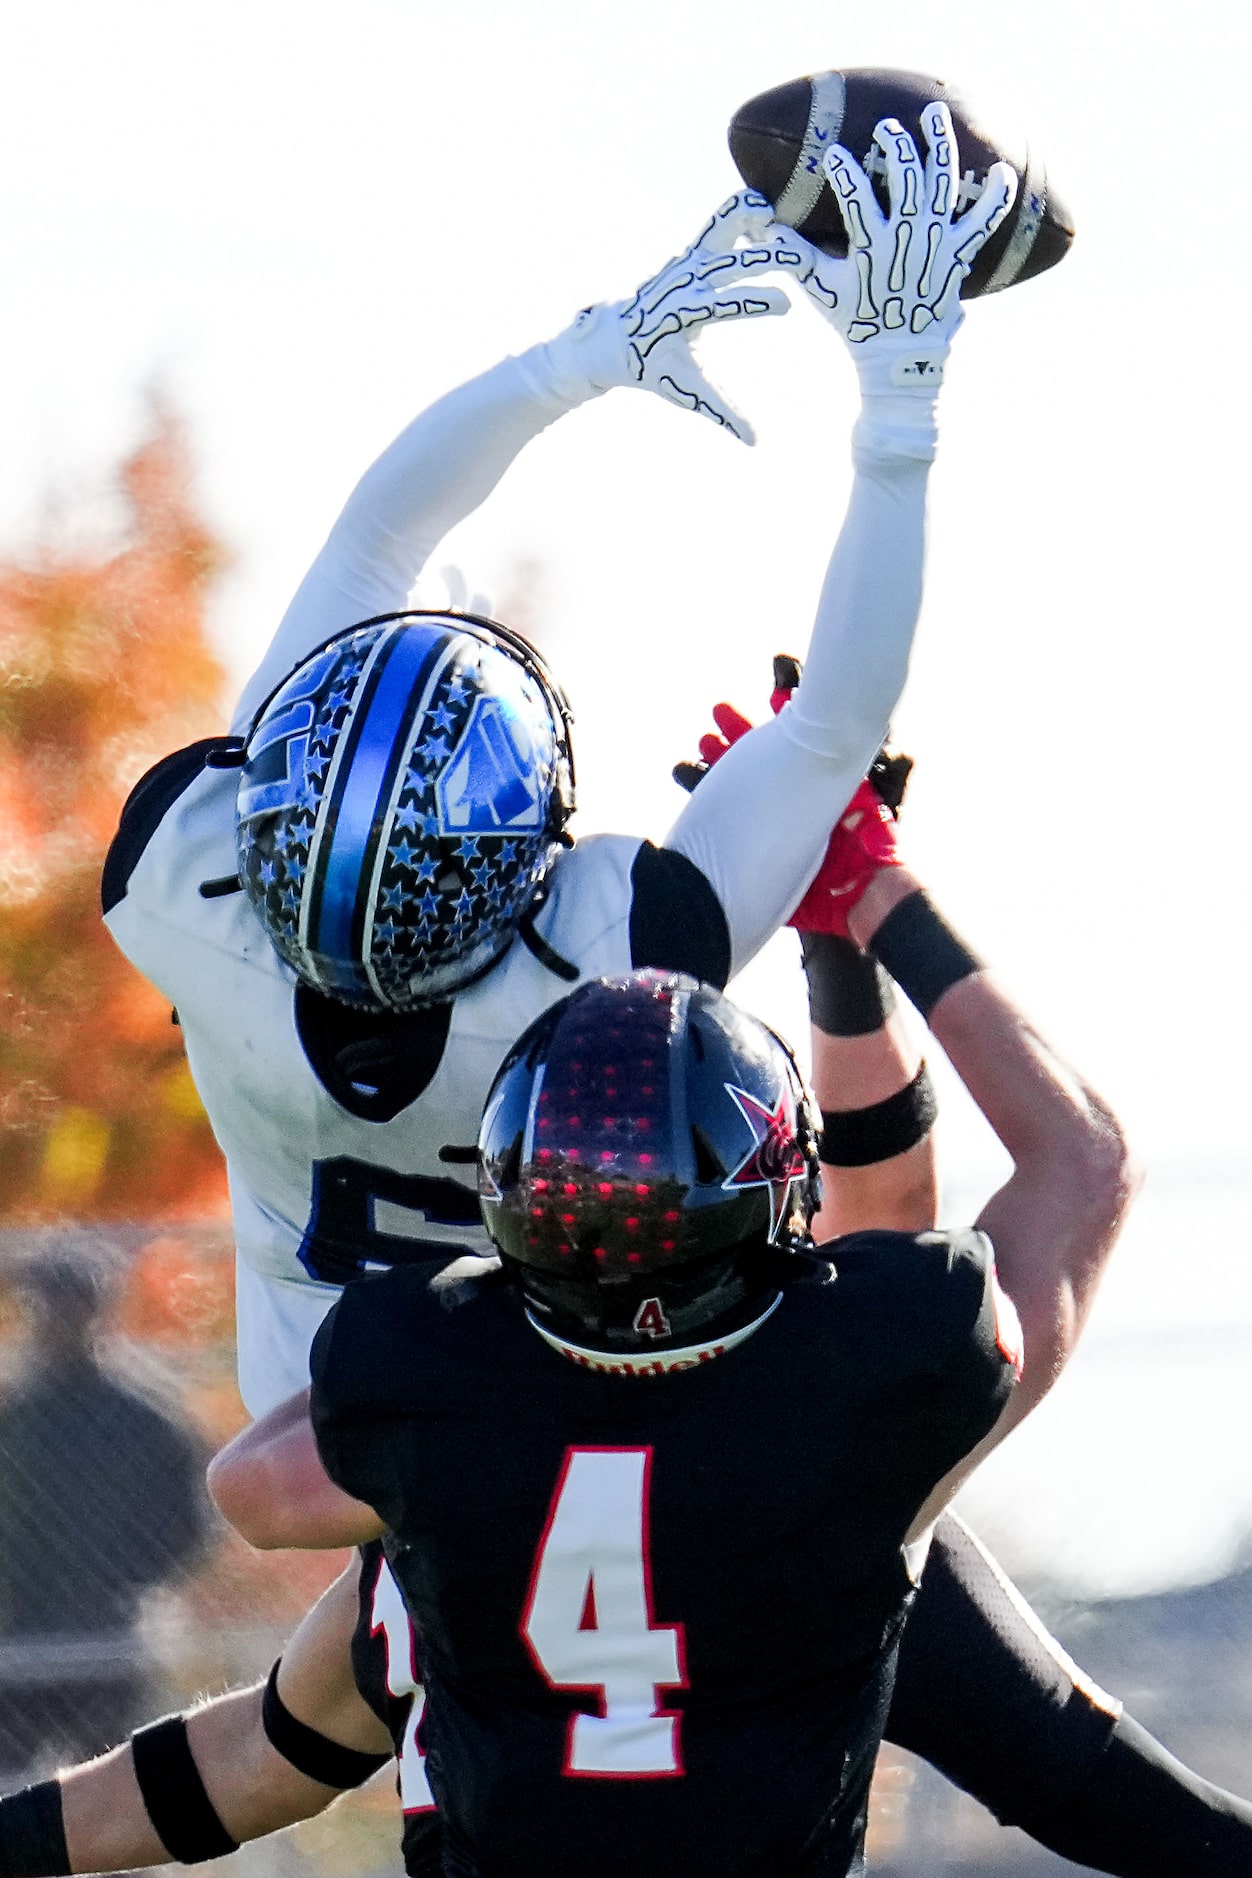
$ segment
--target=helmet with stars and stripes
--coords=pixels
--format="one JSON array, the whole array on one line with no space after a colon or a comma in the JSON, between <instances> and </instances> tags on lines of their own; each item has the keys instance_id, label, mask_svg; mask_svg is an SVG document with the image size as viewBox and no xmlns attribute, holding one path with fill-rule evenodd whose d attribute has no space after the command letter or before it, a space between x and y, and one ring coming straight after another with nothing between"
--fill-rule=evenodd
<instances>
[{"instance_id":1,"label":"helmet with stars and stripes","mask_svg":"<svg viewBox=\"0 0 1252 1878\"><path fill-rule=\"evenodd\" d=\"M487 1100L479 1140L479 1190L484 1222L507 1271L521 1288L533 1326L567 1355L591 1368L622 1367L650 1374L700 1361L757 1322L776 1296L782 1271L800 1265L794 1254L811 1251L809 1227L819 1199L818 1150L820 1116L789 1049L774 1032L715 989L679 974L645 970L588 983L547 1009L521 1036L501 1066Z\"/></svg>"},{"instance_id":2,"label":"helmet with stars and stripes","mask_svg":"<svg viewBox=\"0 0 1252 1878\"><path fill-rule=\"evenodd\" d=\"M310 655L263 706L247 739L238 792L237 847L241 882L278 953L314 990L363 1009L408 1011L445 1000L484 974L506 950L533 901L574 805L568 704L538 655L517 635L492 620L453 613L409 612L364 622Z\"/></svg>"}]
</instances>

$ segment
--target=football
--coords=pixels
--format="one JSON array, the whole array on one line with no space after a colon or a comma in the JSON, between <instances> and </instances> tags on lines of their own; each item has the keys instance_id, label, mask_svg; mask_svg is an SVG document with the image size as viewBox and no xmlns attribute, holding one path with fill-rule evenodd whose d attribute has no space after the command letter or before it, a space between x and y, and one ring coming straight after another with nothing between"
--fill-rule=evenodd
<instances>
[{"instance_id":1,"label":"football","mask_svg":"<svg viewBox=\"0 0 1252 1878\"><path fill-rule=\"evenodd\" d=\"M930 100L944 100L952 112L961 170L958 210L966 208L984 181L990 165L1000 157L1010 162L1018 176L1018 194L1009 215L978 256L961 290L963 299L998 291L1049 269L1062 259L1073 240L1073 220L1050 186L1042 162L1032 150L1011 148L987 135L959 95L943 81L914 73L880 68L859 68L808 75L756 95L735 112L728 131L731 154L744 182L773 203L777 217L829 254L847 254L846 233L834 193L826 184L821 158L830 142L841 142L870 173L882 207L887 208L884 162L872 138L875 126L883 117L896 116L914 138L923 161L927 150L919 115Z\"/></svg>"}]
</instances>

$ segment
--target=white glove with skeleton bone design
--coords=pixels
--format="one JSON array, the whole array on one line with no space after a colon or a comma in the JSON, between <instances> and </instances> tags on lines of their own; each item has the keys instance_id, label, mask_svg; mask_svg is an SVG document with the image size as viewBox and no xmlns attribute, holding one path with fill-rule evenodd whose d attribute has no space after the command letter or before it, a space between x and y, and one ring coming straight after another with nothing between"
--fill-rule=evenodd
<instances>
[{"instance_id":1,"label":"white glove with skeleton bone design","mask_svg":"<svg viewBox=\"0 0 1252 1878\"><path fill-rule=\"evenodd\" d=\"M694 359L692 342L711 323L785 314L790 308L782 290L761 286L753 277L778 262L764 241L773 213L765 197L743 190L718 208L691 244L625 301L587 306L569 327L543 348L555 380L568 389L581 378L585 397L619 386L647 388L679 406L705 416L749 444L755 440L751 425L710 383ZM744 239L753 245L736 247Z\"/></svg>"},{"instance_id":2,"label":"white glove with skeleton bone design","mask_svg":"<svg viewBox=\"0 0 1252 1878\"><path fill-rule=\"evenodd\" d=\"M832 143L823 158L828 184L834 190L848 234L849 257L830 258L776 225L770 232L775 265L791 270L816 306L844 337L856 365L863 395L910 394L932 400L940 386L949 345L964 316L959 291L978 253L1011 209L1018 183L1012 166L1000 160L991 166L981 192L963 215L955 216L959 162L951 114L946 104L936 100L921 113L929 151L923 165L913 139L896 118L883 119L873 135L884 162L890 208L885 215L879 206L868 174L845 147Z\"/></svg>"}]
</instances>

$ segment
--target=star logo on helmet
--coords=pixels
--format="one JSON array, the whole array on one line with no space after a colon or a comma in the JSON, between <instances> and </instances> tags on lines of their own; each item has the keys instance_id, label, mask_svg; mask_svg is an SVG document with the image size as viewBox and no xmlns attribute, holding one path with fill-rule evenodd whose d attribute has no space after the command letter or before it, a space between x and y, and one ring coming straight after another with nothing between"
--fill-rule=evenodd
<instances>
[{"instance_id":1,"label":"star logo on helmet","mask_svg":"<svg viewBox=\"0 0 1252 1878\"><path fill-rule=\"evenodd\" d=\"M400 831L416 832L419 819L419 811L416 804L411 801L402 804L397 808L394 818L394 827Z\"/></svg>"},{"instance_id":2,"label":"star logo on helmet","mask_svg":"<svg viewBox=\"0 0 1252 1878\"><path fill-rule=\"evenodd\" d=\"M448 756L450 748L448 740L440 735L426 739L418 748L416 754L427 766L436 768L442 765Z\"/></svg>"},{"instance_id":3,"label":"star logo on helmet","mask_svg":"<svg viewBox=\"0 0 1252 1878\"><path fill-rule=\"evenodd\" d=\"M419 884L432 882L438 877L439 865L437 859L431 856L427 856L417 863L415 871L416 879Z\"/></svg>"},{"instance_id":4,"label":"star logo on helmet","mask_svg":"<svg viewBox=\"0 0 1252 1878\"><path fill-rule=\"evenodd\" d=\"M412 868L420 851L406 840L394 845L392 849L392 857L399 866L406 868Z\"/></svg>"},{"instance_id":5,"label":"star logo on helmet","mask_svg":"<svg viewBox=\"0 0 1252 1878\"><path fill-rule=\"evenodd\" d=\"M794 1106L788 1091L784 1090L772 1110L748 1092L726 1082L725 1086L753 1133L753 1143L740 1163L722 1182L723 1189L762 1186L769 1190L770 1220L769 1238L772 1242L787 1208L792 1183L806 1173L806 1163L796 1141Z\"/></svg>"}]
</instances>

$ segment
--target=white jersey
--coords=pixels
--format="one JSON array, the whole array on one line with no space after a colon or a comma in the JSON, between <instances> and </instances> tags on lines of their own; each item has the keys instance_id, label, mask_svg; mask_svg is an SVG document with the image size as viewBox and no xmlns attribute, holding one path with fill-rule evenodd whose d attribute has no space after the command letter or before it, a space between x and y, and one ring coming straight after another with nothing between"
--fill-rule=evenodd
<instances>
[{"instance_id":1,"label":"white jersey","mask_svg":"<svg viewBox=\"0 0 1252 1878\"><path fill-rule=\"evenodd\" d=\"M202 898L200 882L229 875L233 864L235 770L203 768L171 807L146 844L107 923L123 950L177 1009L193 1076L228 1164L238 1250L247 1263L265 1275L297 1282L325 1282L345 1256L359 1269L370 1262L368 1242L341 1241L333 1222L352 1218L348 1202L328 1205L326 1168L360 1194L359 1226L386 1237L410 1239L430 1257L446 1248L490 1250L478 1219L473 1157L484 1095L510 1043L572 984L543 964L519 941L486 977L457 996L437 1069L424 1091L390 1121L363 1120L334 1099L313 1068L297 1030L295 974L279 958L243 893ZM558 857L540 924L547 943L585 977L630 970L631 866L640 848L639 840L605 835L592 838ZM470 1197L458 1208L456 1193L438 1195L452 1186ZM320 1212L328 1243L317 1245Z\"/></svg>"},{"instance_id":2,"label":"white jersey","mask_svg":"<svg viewBox=\"0 0 1252 1878\"><path fill-rule=\"evenodd\" d=\"M485 1245L476 1210L471 1154L488 1085L509 1044L576 979L649 964L679 969L720 985L754 955L799 902L821 859L830 832L878 748L903 681L919 602L928 444L863 416L854 437L854 490L821 596L800 687L781 714L746 734L708 775L659 848L629 837L597 836L557 856L536 931L550 951L546 965L518 938L485 977L431 1015L381 1021L371 1045L345 1033L342 1010L296 984L235 881L236 768L212 766L209 742L168 758L136 786L105 868L104 900L109 927L124 952L169 998L179 1015L195 1082L227 1161L240 1262L238 1333L242 1392L254 1413L307 1383L307 1344L341 1283L372 1264ZM593 391L556 383L542 346L452 392L411 424L361 480L291 604L235 712L235 730L245 733L261 701L317 646L363 620L400 609L426 558L446 531L480 504L526 441ZM381 1048L391 1100L351 1063Z\"/></svg>"},{"instance_id":3,"label":"white jersey","mask_svg":"<svg viewBox=\"0 0 1252 1878\"><path fill-rule=\"evenodd\" d=\"M200 766L180 753L167 761L168 790L191 776L150 831L140 791L124 815L106 877L109 929L126 955L169 998L182 1029L192 1074L226 1160L238 1257L264 1284L241 1273L240 1372L246 1400L255 1413L307 1383L307 1341L344 1282L364 1271L406 1259L439 1259L491 1249L478 1214L474 1148L486 1090L518 1033L580 978L622 972L644 961L684 966L699 976L725 976L728 932L719 907L689 863L627 836L596 835L558 856L536 930L565 970L541 962L519 938L489 974L441 1009L432 1075L398 1111L382 1120L371 1068L332 1091L312 1060L327 1068L306 1020L302 1031L298 980L277 954L243 892L200 893L202 883L227 881L233 871L236 770ZM650 935L665 934L664 959L640 956ZM398 1051L418 1019L391 1019Z\"/></svg>"}]
</instances>

